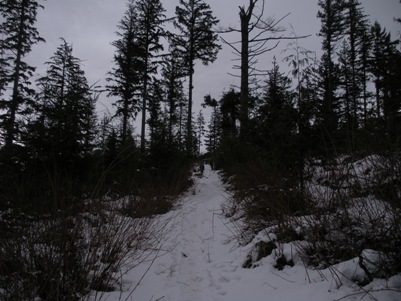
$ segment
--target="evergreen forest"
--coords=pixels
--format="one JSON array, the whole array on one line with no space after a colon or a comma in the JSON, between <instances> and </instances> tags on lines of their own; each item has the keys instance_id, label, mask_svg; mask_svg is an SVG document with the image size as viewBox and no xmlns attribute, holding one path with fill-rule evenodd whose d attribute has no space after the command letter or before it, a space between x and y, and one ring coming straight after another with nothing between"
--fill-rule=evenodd
<instances>
[{"instance_id":1,"label":"evergreen forest","mask_svg":"<svg viewBox=\"0 0 401 301\"><path fill-rule=\"evenodd\" d=\"M112 285L111 272L130 251L117 248L119 235L137 247L150 237L144 234L152 227L136 219L169 212L178 197L192 185L191 174L197 167L209 164L220 172L231 192L232 199L226 209L227 216L246 221L245 236L275 224L279 226L283 239L294 239L295 233L291 218L310 214L319 217L308 225L315 235L307 246L307 264L314 265L335 263L358 254L365 248L378 249L391 255L380 271L390 276L401 272L401 60L400 41L377 22L371 22L360 0L317 0L321 49L304 49L300 42L310 37L293 35L281 26L282 19L267 18L268 0L243 0L244 4L232 18L240 22L238 28L227 27L219 22L206 0L180 0L173 16L168 16L161 0L127 0L126 10L116 27L115 39L109 42L114 47L113 67L105 76L106 86L88 82L80 59L74 55L73 42L60 37L59 44L45 64L46 71L38 76L27 60L34 46L45 41L35 25L40 11L46 9L46 2L41 0L0 0L0 300L68 300L77 300L90 290L107 291ZM238 87L221 87L221 97L204 96L201 111L195 112L193 93L196 64L212 65L223 47L231 48ZM382 230L378 233L358 233L358 222L347 214L353 200L373 196L395 217L381 226L382 218L372 213L370 222ZM338 241L317 242L325 230L323 225L335 221L348 248L336 248ZM258 65L260 56L280 48L285 60L274 59L267 67ZM95 105L101 97L108 99L114 108L112 113L99 116ZM100 231L100 226L114 221L118 225L108 232ZM327 220L323 212L336 212L338 219ZM138 229L136 234L125 232L128 227ZM367 203L359 207L371 213ZM62 267L62 277L54 268ZM233 34L237 36L237 41L228 40ZM367 268L361 257L360 267ZM401 19L394 19L401 26Z\"/></svg>"}]
</instances>

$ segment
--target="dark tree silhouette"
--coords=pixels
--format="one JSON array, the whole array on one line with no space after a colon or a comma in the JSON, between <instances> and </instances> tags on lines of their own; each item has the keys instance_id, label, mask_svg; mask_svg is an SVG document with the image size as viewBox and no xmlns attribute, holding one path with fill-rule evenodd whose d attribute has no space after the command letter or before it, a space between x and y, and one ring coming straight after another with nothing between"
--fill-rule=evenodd
<instances>
[{"instance_id":1,"label":"dark tree silhouette","mask_svg":"<svg viewBox=\"0 0 401 301\"><path fill-rule=\"evenodd\" d=\"M209 5L200 0L190 0L188 1L180 0L180 6L176 6L176 19L173 24L179 31L178 35L173 36L172 41L180 55L184 60L186 67L186 72L189 77L188 100L188 109L186 146L188 155L192 154L193 149L192 136L192 105L193 101L192 97L194 68L196 60L200 60L206 65L216 59L220 47L217 43L218 36L213 29L219 22L213 15Z\"/></svg>"},{"instance_id":2,"label":"dark tree silhouette","mask_svg":"<svg viewBox=\"0 0 401 301\"><path fill-rule=\"evenodd\" d=\"M241 98L240 121L240 140L245 141L248 136L249 124L250 90L249 86L250 82L250 77L256 77L262 75L266 75L266 71L257 68L257 57L276 48L281 40L303 38L307 36L297 37L293 37L278 35L286 30L278 25L289 14L278 20L271 18L263 19L265 5L265 1L253 0L249 0L249 4L247 8L245 6L239 7L240 25L240 29L230 28L220 31L224 33L236 32L241 34L241 40L236 42L229 42L222 37L222 41L226 44L229 45L240 58L240 66L234 66L234 69L240 69L241 86L240 87ZM255 12L257 2L261 3L260 12L256 13ZM275 41L271 47L267 45L269 41Z\"/></svg>"},{"instance_id":3,"label":"dark tree silhouette","mask_svg":"<svg viewBox=\"0 0 401 301\"><path fill-rule=\"evenodd\" d=\"M143 59L145 52L142 44L138 41L137 30L137 23L138 13L137 9L134 5L133 1L130 2L124 16L117 27L119 31L116 33L119 39L111 43L116 49L114 56L115 67L109 72L108 85L109 96L118 97L114 104L117 107L116 116L122 116L122 126L121 139L123 145L128 137L129 127L129 122L131 118L135 118L137 114L141 109L140 101L142 96L143 72L146 68Z\"/></svg>"},{"instance_id":4,"label":"dark tree silhouette","mask_svg":"<svg viewBox=\"0 0 401 301\"><path fill-rule=\"evenodd\" d=\"M160 0L132 0L131 3L137 7L138 14L137 16L135 33L137 36L139 47L143 48L143 64L144 68L142 71L142 113L141 136L141 152L144 153L145 149L145 135L147 103L148 93L148 87L151 74L157 73L157 64L153 61L156 54L163 49L160 39L164 34L164 30L162 26L165 18L164 13L164 9Z\"/></svg>"},{"instance_id":5,"label":"dark tree silhouette","mask_svg":"<svg viewBox=\"0 0 401 301\"><path fill-rule=\"evenodd\" d=\"M334 59L336 48L343 37L345 30L344 14L345 4L344 0L319 0L318 3L320 9L317 16L321 19L321 29L319 34L322 38L322 49L324 53L322 57L322 70L325 70L321 74L323 78L324 86L324 95L322 111L323 126L323 130L328 138L326 139L332 139L334 131L336 130L338 118L335 112L335 95L337 87L336 87Z\"/></svg>"},{"instance_id":6,"label":"dark tree silhouette","mask_svg":"<svg viewBox=\"0 0 401 301\"><path fill-rule=\"evenodd\" d=\"M163 64L161 72L162 78L162 83L166 92L166 101L168 109L168 143L171 148L173 143L174 133L174 127L178 122L179 118L178 109L183 99L183 84L182 79L185 75L185 68L177 50L172 48L169 55L165 56L163 60Z\"/></svg>"},{"instance_id":7,"label":"dark tree silhouette","mask_svg":"<svg viewBox=\"0 0 401 301\"><path fill-rule=\"evenodd\" d=\"M5 146L10 148L13 144L17 130L17 115L21 112L21 108L35 92L30 87L29 77L31 77L35 69L23 60L26 55L31 52L33 45L45 40L39 36L38 31L34 26L39 8L44 8L35 0L0 0L0 14L2 17L2 22L0 25L0 34L2 37L0 53L4 56L0 62L1 71L0 92L7 85L11 85L12 90L11 99L0 101L0 108L7 112L1 116L1 125L5 130Z\"/></svg>"},{"instance_id":8,"label":"dark tree silhouette","mask_svg":"<svg viewBox=\"0 0 401 301\"><path fill-rule=\"evenodd\" d=\"M80 66L80 60L72 55L72 47L62 38L62 43L46 65L48 65L46 75L38 79L37 84L39 89L37 101L35 105L36 118L28 127L27 138L37 157L58 164L52 169L67 169L73 166L79 158L84 158L90 154L93 146L95 123L95 109L94 99L92 95L84 73Z\"/></svg>"}]
</instances>

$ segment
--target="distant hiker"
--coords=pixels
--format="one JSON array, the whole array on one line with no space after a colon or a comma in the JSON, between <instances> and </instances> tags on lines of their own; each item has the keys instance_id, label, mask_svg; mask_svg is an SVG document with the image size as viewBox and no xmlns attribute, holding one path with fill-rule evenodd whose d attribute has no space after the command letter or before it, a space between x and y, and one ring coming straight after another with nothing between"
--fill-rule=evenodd
<instances>
[{"instance_id":1,"label":"distant hiker","mask_svg":"<svg viewBox=\"0 0 401 301\"><path fill-rule=\"evenodd\" d=\"M213 160L210 160L210 166L213 171L215 169L214 162Z\"/></svg>"},{"instance_id":2,"label":"distant hiker","mask_svg":"<svg viewBox=\"0 0 401 301\"><path fill-rule=\"evenodd\" d=\"M204 169L204 164L205 163L201 162L199 168L201 174L203 175Z\"/></svg>"}]
</instances>

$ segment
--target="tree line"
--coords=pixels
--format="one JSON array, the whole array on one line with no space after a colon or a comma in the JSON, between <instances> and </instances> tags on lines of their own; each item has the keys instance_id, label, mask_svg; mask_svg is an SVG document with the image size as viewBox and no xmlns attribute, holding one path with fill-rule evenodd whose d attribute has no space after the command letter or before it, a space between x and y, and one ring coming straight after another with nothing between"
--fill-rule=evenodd
<instances>
[{"instance_id":1,"label":"tree line","mask_svg":"<svg viewBox=\"0 0 401 301\"><path fill-rule=\"evenodd\" d=\"M215 61L220 47L216 27L219 22L208 4L201 0L180 1L173 18L167 18L161 0L128 0L126 12L117 25L116 40L111 42L114 47L113 67L107 75L105 88L88 83L78 58L73 55L72 44L63 39L47 63L46 73L33 81L34 68L24 61L34 44L45 42L35 27L38 10L45 8L38 0L0 0L0 12L2 16L0 54L0 131L1 163L0 180L8 185L2 185L2 208L18 200L31 203L34 198L40 205L51 202L54 209L63 207L64 198L75 199L101 188L101 194L111 190L121 192L134 181L139 184L155 175L165 178L176 167L199 153L202 136L206 136L207 151L216 163L228 170L238 163L261 160L273 170L292 177L297 185L303 186L305 159L313 157L331 158L342 153L356 155L368 152L381 152L399 147L400 140L401 54L397 48L398 42L377 22L371 24L359 0L318 0L318 17L321 21L322 56L317 58L314 51L301 47L299 41L307 36L282 35L281 19L263 18L265 0L251 0L239 9L240 27L220 30L222 42L233 49L240 63L233 68L240 71L240 89L231 89L218 100L206 96L203 106L211 108L212 114L206 131L202 110L194 119L192 91L195 61L206 65ZM281 71L279 62L275 59L270 69L259 66L258 57L277 47L282 40L289 40L284 61L292 68L292 76ZM112 116L97 116L95 109L96 100L105 92L113 101L116 113ZM132 123L141 114L140 142L135 140ZM224 32L236 32L241 35L238 42L225 41Z\"/></svg>"},{"instance_id":2,"label":"tree line","mask_svg":"<svg viewBox=\"0 0 401 301\"><path fill-rule=\"evenodd\" d=\"M125 13L117 25L116 40L111 42L115 50L113 59L114 67L107 74L107 84L104 88L88 83L79 58L74 56L72 44L62 38L53 56L46 63L47 71L37 79L33 79L34 68L24 61L36 43L45 42L35 27L38 11L46 7L36 0L1 0L0 5L1 21L0 32L2 38L0 48L0 127L1 157L2 205L6 207L17 200L29 203L36 201L48 205L49 199L58 199L51 204L53 209L63 208L63 199L86 195L101 185L106 192L111 186L119 186L114 190L122 190L121 186L131 186L151 178L156 174L160 177L185 164L196 154L199 137L193 127L192 91L195 62L199 60L206 65L214 61L220 48L217 42L218 37L213 28L218 22L208 5L200 0L180 1L173 18L167 18L161 0L129 0ZM103 92L112 99L116 114L98 117L95 109L96 101ZM142 117L139 143L135 139L132 124L140 113ZM188 89L183 88L187 79Z\"/></svg>"},{"instance_id":3,"label":"tree line","mask_svg":"<svg viewBox=\"0 0 401 301\"><path fill-rule=\"evenodd\" d=\"M267 165L272 174L276 173L293 179L296 187L301 187L305 179L304 166L306 160L318 157L327 161L343 154L350 155L354 158L371 153L384 153L396 150L400 148L401 89L399 41L392 38L390 33L377 22L371 24L359 0L319 0L317 16L320 20L321 58L317 57L314 49L304 49L300 42L308 37L293 35L285 36L281 34L284 30L280 25L281 19L264 21L262 12L256 12L257 3L264 7L264 1L250 0L248 6L240 7L240 29L230 28L223 30L223 42L233 49L240 63L233 68L240 71L241 85L239 90L232 89L224 93L220 100L205 97L205 105L212 107L212 117L209 123L206 140L207 147L217 162L229 170L241 165L253 163ZM290 41L284 52L283 63L288 64L291 73L285 73L275 57L270 68L263 68L257 61L259 56L277 47L279 39ZM241 37L237 42L226 41L224 34L228 32L237 32Z\"/></svg>"}]
</instances>

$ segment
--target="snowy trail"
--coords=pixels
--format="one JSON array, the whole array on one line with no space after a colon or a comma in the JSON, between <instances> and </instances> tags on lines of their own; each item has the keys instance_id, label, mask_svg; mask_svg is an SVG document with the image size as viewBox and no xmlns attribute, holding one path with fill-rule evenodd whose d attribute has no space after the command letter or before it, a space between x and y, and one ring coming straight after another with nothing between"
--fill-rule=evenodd
<instances>
[{"instance_id":1,"label":"snowy trail","mask_svg":"<svg viewBox=\"0 0 401 301\"><path fill-rule=\"evenodd\" d=\"M192 301L221 300L221 296L228 294L223 285L230 282L232 278L230 274L238 268L227 255L235 242L227 243L230 231L225 224L226 220L221 214L221 207L227 195L218 174L211 170L210 166L206 164L203 177L194 177L195 184L174 210L166 215L164 219L170 219L165 240L162 247L165 252L153 262L144 263L127 274L124 278L123 292L112 292L102 298L106 300L135 300ZM148 268L149 270L133 293L130 292Z\"/></svg>"},{"instance_id":2,"label":"snowy trail","mask_svg":"<svg viewBox=\"0 0 401 301\"><path fill-rule=\"evenodd\" d=\"M225 194L220 181L216 173L212 172L207 166L203 177L199 179L194 188L194 194L183 202L180 213L176 220L179 231L172 240L173 244L177 246L172 252L172 263L174 266L175 275L173 274L170 281L165 289L166 294L164 300L189 300L193 301L212 300L219 300L213 296L220 296L226 293L219 284L222 281L229 281L224 276L216 275L216 265L225 266L226 254L229 254L230 245L223 242L227 239L227 230L221 215L221 206Z\"/></svg>"},{"instance_id":3,"label":"snowy trail","mask_svg":"<svg viewBox=\"0 0 401 301\"><path fill-rule=\"evenodd\" d=\"M273 255L260 260L259 265L252 269L241 268L253 245L239 247L235 240L230 240L231 232L227 225L228 221L222 214L222 205L227 195L218 174L207 165L202 178L195 177L195 185L172 211L160 218L169 221L163 241L162 251L154 261L144 262L123 276L121 291L104 294L102 300L159 301L255 301L259 300L280 301L291 301L362 300L365 294L355 295L354 292L362 292L351 282L342 278L344 285L338 287L328 271L320 271L306 270L299 258L294 258L295 266L279 271L273 267L275 259ZM399 301L401 294L383 291L375 298L382 301ZM291 256L293 251L292 246L286 244L281 251ZM338 269L346 269L357 265L350 262L343 268L339 266ZM373 284L372 290L390 283ZM401 275L393 280L401 285ZM257 235L253 243L264 238Z\"/></svg>"}]
</instances>

